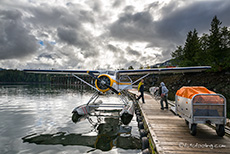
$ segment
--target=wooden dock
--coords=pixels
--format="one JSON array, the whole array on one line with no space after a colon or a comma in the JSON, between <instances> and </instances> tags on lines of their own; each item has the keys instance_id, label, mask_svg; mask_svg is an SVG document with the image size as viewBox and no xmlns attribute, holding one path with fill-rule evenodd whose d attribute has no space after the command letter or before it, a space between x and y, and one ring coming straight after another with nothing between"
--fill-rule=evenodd
<instances>
[{"instance_id":1,"label":"wooden dock","mask_svg":"<svg viewBox=\"0 0 230 154\"><path fill-rule=\"evenodd\" d=\"M230 138L226 135L222 137L217 136L216 131L212 128L204 124L197 124L197 132L196 136L191 136L188 126L185 122L185 120L176 115L168 109L169 110L160 110L160 101L155 99L149 94L145 93L145 104L142 103L141 98L139 101L139 106L143 116L143 120L145 125L145 129L149 131L148 137L151 145L152 145L152 153L167 154L199 154L204 153L208 154L225 153L230 153ZM138 94L137 89L133 89L128 91L134 94Z\"/></svg>"}]
</instances>

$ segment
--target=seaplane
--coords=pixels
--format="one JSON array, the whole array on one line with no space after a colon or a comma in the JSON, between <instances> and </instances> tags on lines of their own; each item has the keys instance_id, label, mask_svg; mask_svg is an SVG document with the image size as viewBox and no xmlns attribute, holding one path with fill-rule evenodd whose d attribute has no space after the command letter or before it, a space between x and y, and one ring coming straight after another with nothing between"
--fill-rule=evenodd
<instances>
[{"instance_id":1,"label":"seaplane","mask_svg":"<svg viewBox=\"0 0 230 154\"><path fill-rule=\"evenodd\" d=\"M72 110L73 115L72 117L76 123L77 122L80 121L82 117L86 117L88 115L92 115L95 111L95 109L102 108L111 108L111 107L119 109L119 114L121 121L124 125L128 125L132 119L134 114L134 101L132 99L128 99L127 96L128 95L127 90L132 89L134 84L145 78L151 74L156 74L179 73L199 72L211 69L211 66L196 66L192 67L183 67L161 68L144 69L128 70L117 70L113 71L109 70L53 70L55 69L49 70L44 70L28 69L22 70L28 73L32 73L55 74L63 74L70 75L76 78L81 81L95 90L95 92L86 104L78 106ZM106 94L110 92L115 93L121 100L122 104L104 104L101 100L97 101L98 97L102 94ZM86 75L90 76L95 80L94 84L89 83L82 79L79 75ZM139 78L134 81L131 79L130 75L137 75Z\"/></svg>"}]
</instances>

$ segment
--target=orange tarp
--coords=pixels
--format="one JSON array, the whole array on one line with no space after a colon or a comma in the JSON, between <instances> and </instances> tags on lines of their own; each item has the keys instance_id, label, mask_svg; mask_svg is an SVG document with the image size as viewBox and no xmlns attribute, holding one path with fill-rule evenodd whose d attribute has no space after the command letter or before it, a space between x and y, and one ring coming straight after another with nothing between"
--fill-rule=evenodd
<instances>
[{"instance_id":1,"label":"orange tarp","mask_svg":"<svg viewBox=\"0 0 230 154\"><path fill-rule=\"evenodd\" d=\"M193 96L197 94L216 94L215 92L211 91L204 87L199 86L197 87L183 87L178 90L176 94L178 96L184 97L187 98L192 99Z\"/></svg>"},{"instance_id":2,"label":"orange tarp","mask_svg":"<svg viewBox=\"0 0 230 154\"><path fill-rule=\"evenodd\" d=\"M201 103L216 104L224 104L224 99L223 98L218 96L219 95L213 96L208 96L202 95L204 96L201 95L199 95L195 97L193 101L193 103Z\"/></svg>"}]
</instances>

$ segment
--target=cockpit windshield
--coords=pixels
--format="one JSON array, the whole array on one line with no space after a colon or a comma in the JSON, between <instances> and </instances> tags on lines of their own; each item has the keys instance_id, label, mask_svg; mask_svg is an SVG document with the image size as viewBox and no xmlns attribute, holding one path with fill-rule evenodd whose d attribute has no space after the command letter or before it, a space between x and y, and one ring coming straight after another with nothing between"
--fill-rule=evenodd
<instances>
[{"instance_id":1,"label":"cockpit windshield","mask_svg":"<svg viewBox=\"0 0 230 154\"><path fill-rule=\"evenodd\" d=\"M112 71L100 70L100 74L107 74L113 76L115 75L115 71Z\"/></svg>"}]
</instances>

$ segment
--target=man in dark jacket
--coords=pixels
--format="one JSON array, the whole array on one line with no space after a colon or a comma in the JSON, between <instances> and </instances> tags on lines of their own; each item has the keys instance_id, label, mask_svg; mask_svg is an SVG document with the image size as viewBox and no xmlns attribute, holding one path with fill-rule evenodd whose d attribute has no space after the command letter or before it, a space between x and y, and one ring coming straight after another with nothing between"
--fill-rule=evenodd
<instances>
[{"instance_id":1,"label":"man in dark jacket","mask_svg":"<svg viewBox=\"0 0 230 154\"><path fill-rule=\"evenodd\" d=\"M142 79L138 86L138 91L142 94L136 99L139 100L142 96L142 103L145 103L144 98L144 79Z\"/></svg>"}]
</instances>

